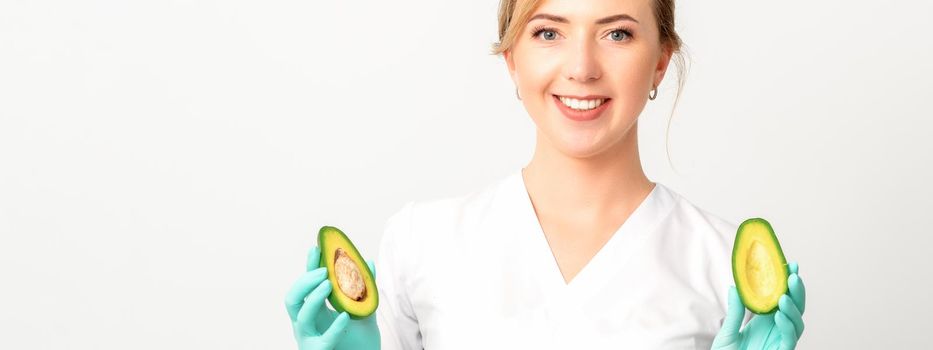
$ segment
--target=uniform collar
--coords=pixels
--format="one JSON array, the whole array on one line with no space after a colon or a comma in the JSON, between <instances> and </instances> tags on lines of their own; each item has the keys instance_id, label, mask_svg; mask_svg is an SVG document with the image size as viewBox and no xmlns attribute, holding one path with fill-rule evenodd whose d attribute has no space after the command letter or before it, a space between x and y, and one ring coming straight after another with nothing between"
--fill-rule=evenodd
<instances>
[{"instance_id":1,"label":"uniform collar","mask_svg":"<svg viewBox=\"0 0 933 350\"><path fill-rule=\"evenodd\" d=\"M613 235L579 273L569 283L565 283L542 230L519 168L506 177L500 184L490 215L504 215L497 218L497 222L504 223L503 228L509 231L502 233L518 235L509 241L524 243L524 247L517 247L521 253L536 264L543 266L545 286L567 296L584 297L587 291L599 290L609 276L625 266L629 258L646 237L652 234L658 226L669 214L675 203L675 194L659 182Z\"/></svg>"}]
</instances>

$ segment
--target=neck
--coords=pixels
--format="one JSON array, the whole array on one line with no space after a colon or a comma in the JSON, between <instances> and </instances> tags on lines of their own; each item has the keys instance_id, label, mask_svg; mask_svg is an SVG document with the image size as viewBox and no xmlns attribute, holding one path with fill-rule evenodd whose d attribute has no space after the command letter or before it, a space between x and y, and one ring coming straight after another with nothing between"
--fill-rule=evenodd
<instances>
[{"instance_id":1,"label":"neck","mask_svg":"<svg viewBox=\"0 0 933 350\"><path fill-rule=\"evenodd\" d=\"M645 175L639 158L636 122L625 136L610 148L590 157L573 157L563 153L554 147L544 135L538 132L534 156L522 171L527 190L539 215L554 215L575 221L598 220L611 217L618 213L630 212L636 208L655 186Z\"/></svg>"}]
</instances>

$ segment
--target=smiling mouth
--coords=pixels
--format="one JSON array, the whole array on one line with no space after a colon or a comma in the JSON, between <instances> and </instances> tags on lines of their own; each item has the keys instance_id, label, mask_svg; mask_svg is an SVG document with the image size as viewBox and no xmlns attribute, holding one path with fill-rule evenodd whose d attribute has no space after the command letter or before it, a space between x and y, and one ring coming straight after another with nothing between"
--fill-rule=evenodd
<instances>
[{"instance_id":1,"label":"smiling mouth","mask_svg":"<svg viewBox=\"0 0 933 350\"><path fill-rule=\"evenodd\" d=\"M555 97L562 103L569 108L580 111L585 111L592 110L597 108L606 102L610 100L610 98L595 98L581 99L561 96L559 95L552 95Z\"/></svg>"}]
</instances>

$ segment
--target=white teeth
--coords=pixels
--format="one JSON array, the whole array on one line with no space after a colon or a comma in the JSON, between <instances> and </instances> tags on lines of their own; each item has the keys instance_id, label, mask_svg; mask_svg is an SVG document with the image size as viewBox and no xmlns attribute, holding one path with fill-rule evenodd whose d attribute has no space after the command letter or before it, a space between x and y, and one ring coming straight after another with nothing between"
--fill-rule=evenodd
<instances>
[{"instance_id":1,"label":"white teeth","mask_svg":"<svg viewBox=\"0 0 933 350\"><path fill-rule=\"evenodd\" d=\"M561 97L559 96L560 101L570 108L578 110L590 110L595 108L599 106L605 102L605 99L589 100L579 100L571 98Z\"/></svg>"}]
</instances>

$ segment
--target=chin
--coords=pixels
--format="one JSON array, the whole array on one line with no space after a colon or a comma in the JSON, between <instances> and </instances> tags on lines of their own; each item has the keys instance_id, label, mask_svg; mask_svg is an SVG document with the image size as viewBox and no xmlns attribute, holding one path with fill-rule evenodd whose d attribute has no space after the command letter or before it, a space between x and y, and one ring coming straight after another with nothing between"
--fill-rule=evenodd
<instances>
[{"instance_id":1,"label":"chin","mask_svg":"<svg viewBox=\"0 0 933 350\"><path fill-rule=\"evenodd\" d=\"M600 137L590 132L572 131L565 131L558 137L558 141L554 145L560 152L568 156L576 158L587 158L600 153L606 148L604 140Z\"/></svg>"},{"instance_id":2,"label":"chin","mask_svg":"<svg viewBox=\"0 0 933 350\"><path fill-rule=\"evenodd\" d=\"M598 128L582 129L578 129L563 127L558 130L550 139L557 141L551 143L562 153L577 158L587 158L605 152L617 152L612 149L617 149L627 144L626 140L633 136L631 131L637 130L634 120L624 128L610 128L609 124Z\"/></svg>"}]
</instances>

